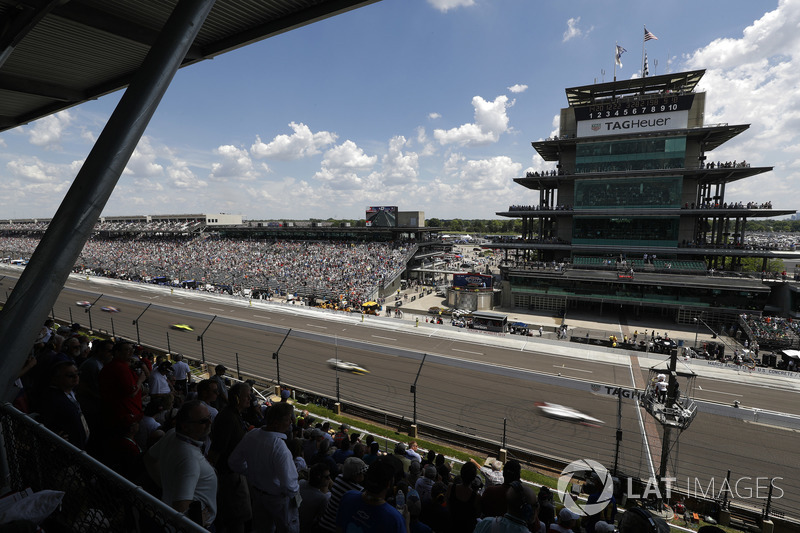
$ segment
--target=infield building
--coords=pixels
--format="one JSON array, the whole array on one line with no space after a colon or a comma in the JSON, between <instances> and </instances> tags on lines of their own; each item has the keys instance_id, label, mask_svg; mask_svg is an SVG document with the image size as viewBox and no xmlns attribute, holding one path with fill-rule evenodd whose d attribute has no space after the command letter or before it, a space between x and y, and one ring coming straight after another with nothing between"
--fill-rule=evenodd
<instances>
[{"instance_id":1,"label":"infield building","mask_svg":"<svg viewBox=\"0 0 800 533\"><path fill-rule=\"evenodd\" d=\"M503 250L503 305L563 312L572 308L633 312L654 311L687 324L700 315L707 321L730 322L740 313L798 314L800 298L789 276L745 275L742 267L744 258L754 258L764 272L770 258L798 258L798 251L758 249L744 245L748 219L794 214L791 210L772 209L771 203L734 202L725 197L727 184L772 171L772 167L753 167L743 154L735 161L717 161L712 151L748 129L748 124L704 124L706 94L695 90L705 70L685 72L566 88L568 107L561 109L559 136L531 143L544 160L557 163L555 171L529 173L515 182L539 194L537 204L511 206L497 215L522 219L522 237L486 246Z\"/></svg>"}]
</instances>

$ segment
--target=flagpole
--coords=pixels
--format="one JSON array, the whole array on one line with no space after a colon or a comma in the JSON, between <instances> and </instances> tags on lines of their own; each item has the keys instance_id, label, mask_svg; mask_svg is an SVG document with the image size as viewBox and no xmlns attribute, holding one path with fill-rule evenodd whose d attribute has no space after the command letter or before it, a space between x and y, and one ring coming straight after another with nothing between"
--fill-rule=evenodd
<instances>
[{"instance_id":1,"label":"flagpole","mask_svg":"<svg viewBox=\"0 0 800 533\"><path fill-rule=\"evenodd\" d=\"M616 70L617 62L618 46L618 42L615 42L614 55L614 70L613 81L616 82Z\"/></svg>"},{"instance_id":2,"label":"flagpole","mask_svg":"<svg viewBox=\"0 0 800 533\"><path fill-rule=\"evenodd\" d=\"M645 52L645 44L646 40L644 38L644 33L646 33L646 26L643 26L643 39L642 52L641 71L642 78L646 77L645 76L644 62Z\"/></svg>"}]
</instances>

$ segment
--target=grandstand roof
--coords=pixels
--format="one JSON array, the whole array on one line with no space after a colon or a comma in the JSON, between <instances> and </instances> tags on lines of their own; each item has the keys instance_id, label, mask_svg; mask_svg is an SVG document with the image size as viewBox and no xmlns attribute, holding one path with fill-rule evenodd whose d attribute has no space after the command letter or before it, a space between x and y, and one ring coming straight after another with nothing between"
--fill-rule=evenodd
<instances>
[{"instance_id":1,"label":"grandstand roof","mask_svg":"<svg viewBox=\"0 0 800 533\"><path fill-rule=\"evenodd\" d=\"M0 0L0 19L3 23L0 32L0 131L4 131L115 91L128 86L179 0ZM217 0L182 64L186 66L317 21L375 2L380 0Z\"/></svg>"}]
</instances>

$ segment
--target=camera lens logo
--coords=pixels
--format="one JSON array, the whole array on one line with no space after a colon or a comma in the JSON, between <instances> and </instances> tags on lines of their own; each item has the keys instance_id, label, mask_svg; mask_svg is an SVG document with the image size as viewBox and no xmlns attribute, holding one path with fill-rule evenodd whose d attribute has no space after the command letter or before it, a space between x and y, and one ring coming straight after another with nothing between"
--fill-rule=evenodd
<instances>
[{"instance_id":1,"label":"camera lens logo","mask_svg":"<svg viewBox=\"0 0 800 533\"><path fill-rule=\"evenodd\" d=\"M581 459L572 462L563 470L559 478L557 489L566 508L580 516L590 516L599 513L610 503L614 490L613 480L606 468L596 461L589 459ZM602 489L596 502L582 504L574 500L568 488L573 478L572 474L577 472L589 472L588 477L595 478L602 485Z\"/></svg>"}]
</instances>

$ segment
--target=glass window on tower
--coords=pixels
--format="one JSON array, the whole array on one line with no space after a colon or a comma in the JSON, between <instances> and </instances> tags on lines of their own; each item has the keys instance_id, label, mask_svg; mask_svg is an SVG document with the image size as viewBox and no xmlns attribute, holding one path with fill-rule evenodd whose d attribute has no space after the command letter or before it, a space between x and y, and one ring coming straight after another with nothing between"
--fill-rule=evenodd
<instances>
[{"instance_id":1,"label":"glass window on tower","mask_svg":"<svg viewBox=\"0 0 800 533\"><path fill-rule=\"evenodd\" d=\"M675 137L663 138L651 139L637 139L601 142L586 142L576 145L576 173L612 172L644 170L659 170L681 168L685 168L686 137Z\"/></svg>"},{"instance_id":2,"label":"glass window on tower","mask_svg":"<svg viewBox=\"0 0 800 533\"><path fill-rule=\"evenodd\" d=\"M587 179L576 180L574 187L574 210L617 208L621 209L634 208L679 208L681 204L683 178L679 176L651 178Z\"/></svg>"}]
</instances>

